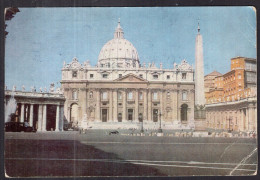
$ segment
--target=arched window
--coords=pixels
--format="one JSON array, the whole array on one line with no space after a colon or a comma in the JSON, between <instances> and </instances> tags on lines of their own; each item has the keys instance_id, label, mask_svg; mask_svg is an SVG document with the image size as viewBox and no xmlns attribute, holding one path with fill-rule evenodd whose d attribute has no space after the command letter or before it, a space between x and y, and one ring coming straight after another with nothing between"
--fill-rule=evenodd
<instances>
[{"instance_id":1,"label":"arched window","mask_svg":"<svg viewBox=\"0 0 260 180\"><path fill-rule=\"evenodd\" d=\"M181 104L181 121L187 121L187 115L188 105L187 104L183 104L182 106Z\"/></svg>"},{"instance_id":2,"label":"arched window","mask_svg":"<svg viewBox=\"0 0 260 180\"><path fill-rule=\"evenodd\" d=\"M77 95L77 91L75 89L72 93L72 98L73 100L77 100L78 99Z\"/></svg>"},{"instance_id":3,"label":"arched window","mask_svg":"<svg viewBox=\"0 0 260 180\"><path fill-rule=\"evenodd\" d=\"M105 100L107 99L107 92L102 92L102 99Z\"/></svg>"},{"instance_id":4,"label":"arched window","mask_svg":"<svg viewBox=\"0 0 260 180\"><path fill-rule=\"evenodd\" d=\"M94 92L90 91L89 96L90 99L94 98L93 97L93 93Z\"/></svg>"}]
</instances>

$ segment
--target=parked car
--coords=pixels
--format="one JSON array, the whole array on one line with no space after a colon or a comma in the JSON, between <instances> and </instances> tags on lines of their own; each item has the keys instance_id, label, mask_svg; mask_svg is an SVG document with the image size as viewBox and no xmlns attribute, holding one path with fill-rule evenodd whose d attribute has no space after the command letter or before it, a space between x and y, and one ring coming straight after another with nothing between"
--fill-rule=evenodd
<instances>
[{"instance_id":1,"label":"parked car","mask_svg":"<svg viewBox=\"0 0 260 180\"><path fill-rule=\"evenodd\" d=\"M36 132L36 129L35 128L30 126L28 122L6 122L5 125L5 131L8 132Z\"/></svg>"},{"instance_id":2,"label":"parked car","mask_svg":"<svg viewBox=\"0 0 260 180\"><path fill-rule=\"evenodd\" d=\"M118 134L120 133L116 130L112 130L114 131L109 131L109 135L114 134Z\"/></svg>"}]
</instances>

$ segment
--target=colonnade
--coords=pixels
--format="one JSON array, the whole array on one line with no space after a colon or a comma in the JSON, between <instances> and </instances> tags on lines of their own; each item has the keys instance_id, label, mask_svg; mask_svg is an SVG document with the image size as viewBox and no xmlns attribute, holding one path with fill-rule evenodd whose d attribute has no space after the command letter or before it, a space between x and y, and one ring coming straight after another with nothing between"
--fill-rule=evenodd
<instances>
[{"instance_id":1,"label":"colonnade","mask_svg":"<svg viewBox=\"0 0 260 180\"><path fill-rule=\"evenodd\" d=\"M257 107L250 104L249 105L241 107L235 107L233 104L233 108L221 108L215 107L217 108L208 108L206 114L207 122L207 126L208 128L225 130L244 131L256 131L257 127Z\"/></svg>"},{"instance_id":2,"label":"colonnade","mask_svg":"<svg viewBox=\"0 0 260 180\"><path fill-rule=\"evenodd\" d=\"M28 117L26 116L29 114L29 122L28 122L30 126L33 126L33 121L35 114L33 113L34 111L34 105L38 105L37 130L37 131L41 131L43 132L48 130L46 130L47 126L47 104L29 104L29 106L28 107L28 103L23 103L23 102L19 104L21 104L20 121L20 122L24 122L25 121L24 117ZM57 104L56 105L56 110L55 127L55 131L63 131L63 105ZM29 112L31 113L28 113L28 109L28 108L30 108Z\"/></svg>"},{"instance_id":3,"label":"colonnade","mask_svg":"<svg viewBox=\"0 0 260 180\"><path fill-rule=\"evenodd\" d=\"M127 109L132 109L133 111L133 121L139 122L139 114L141 113L143 118L141 119L152 121L152 105L153 101L156 103L158 103L158 107L157 107L153 109L157 109L161 112L163 111L162 107L163 101L163 93L158 91L158 96L160 93L160 98L152 101L152 91L150 90L141 90L135 89L131 90L119 89L112 89L108 91L106 91L108 94L108 99L102 99L102 92L104 92L104 90L96 89L94 91L96 94L95 121L96 120L97 122L102 121L102 111L101 113L102 108L107 108L108 110L108 121L111 122L118 122L118 113L123 113L122 114L122 120L123 122L128 121L127 112L128 114ZM132 99L128 99L128 94L130 91L133 95ZM103 107L102 102L108 102L108 106L104 106ZM117 98L119 93L121 93L120 97L122 97L121 99ZM141 99L140 97L140 93L142 93ZM119 104L120 102L121 106L119 107L118 103ZM120 112L119 111L119 109L123 109ZM141 103L142 105L138 104ZM131 105L128 104L131 103Z\"/></svg>"},{"instance_id":4,"label":"colonnade","mask_svg":"<svg viewBox=\"0 0 260 180\"><path fill-rule=\"evenodd\" d=\"M192 104L194 95L191 91L189 98L183 102L181 98L181 94L176 90L149 89L143 88L104 88L105 89L100 88L90 89L86 89L86 97L85 105L81 104L82 108L86 105L87 110L91 105L95 110L95 114L94 121L98 122L102 122L102 109L107 109L103 112L107 112L107 122L120 122L122 116L122 122L127 122L129 119L129 108L133 113L132 122L139 122L140 120L148 122L159 121L161 117L161 121L167 121L171 122L175 120L181 119L181 113L177 111L181 111L181 104L188 104L187 115L188 119L194 119L194 113L192 113L193 109L190 103ZM103 99L102 94L107 92L106 99ZM132 93L132 98L129 99L129 93ZM90 100L90 93L94 95ZM120 113L120 120L118 117ZM158 93L155 96L154 93ZM156 114L157 118L154 117ZM83 115L85 112L82 112Z\"/></svg>"}]
</instances>

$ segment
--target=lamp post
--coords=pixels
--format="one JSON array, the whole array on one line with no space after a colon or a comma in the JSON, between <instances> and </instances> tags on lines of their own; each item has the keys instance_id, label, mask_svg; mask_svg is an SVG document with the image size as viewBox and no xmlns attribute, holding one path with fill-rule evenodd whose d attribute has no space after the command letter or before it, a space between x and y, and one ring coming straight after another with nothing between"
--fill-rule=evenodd
<instances>
[{"instance_id":1,"label":"lamp post","mask_svg":"<svg viewBox=\"0 0 260 180\"><path fill-rule=\"evenodd\" d=\"M140 114L139 115L139 121L141 121L141 128L140 133L143 133L144 132L143 127L143 120Z\"/></svg>"},{"instance_id":2,"label":"lamp post","mask_svg":"<svg viewBox=\"0 0 260 180\"><path fill-rule=\"evenodd\" d=\"M162 133L161 123L161 119L162 113L160 111L159 115L160 121L158 132L158 133Z\"/></svg>"}]
</instances>

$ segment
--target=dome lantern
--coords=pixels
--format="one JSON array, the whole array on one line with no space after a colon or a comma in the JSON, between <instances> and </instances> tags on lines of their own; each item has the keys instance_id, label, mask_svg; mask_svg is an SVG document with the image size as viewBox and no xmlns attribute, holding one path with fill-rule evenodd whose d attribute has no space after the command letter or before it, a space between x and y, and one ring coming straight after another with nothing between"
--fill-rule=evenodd
<instances>
[{"instance_id":1,"label":"dome lantern","mask_svg":"<svg viewBox=\"0 0 260 180\"><path fill-rule=\"evenodd\" d=\"M115 30L114 34L114 38L120 39L124 39L124 34L123 30L120 25L120 19L119 17L118 24L118 25L116 29Z\"/></svg>"}]
</instances>

